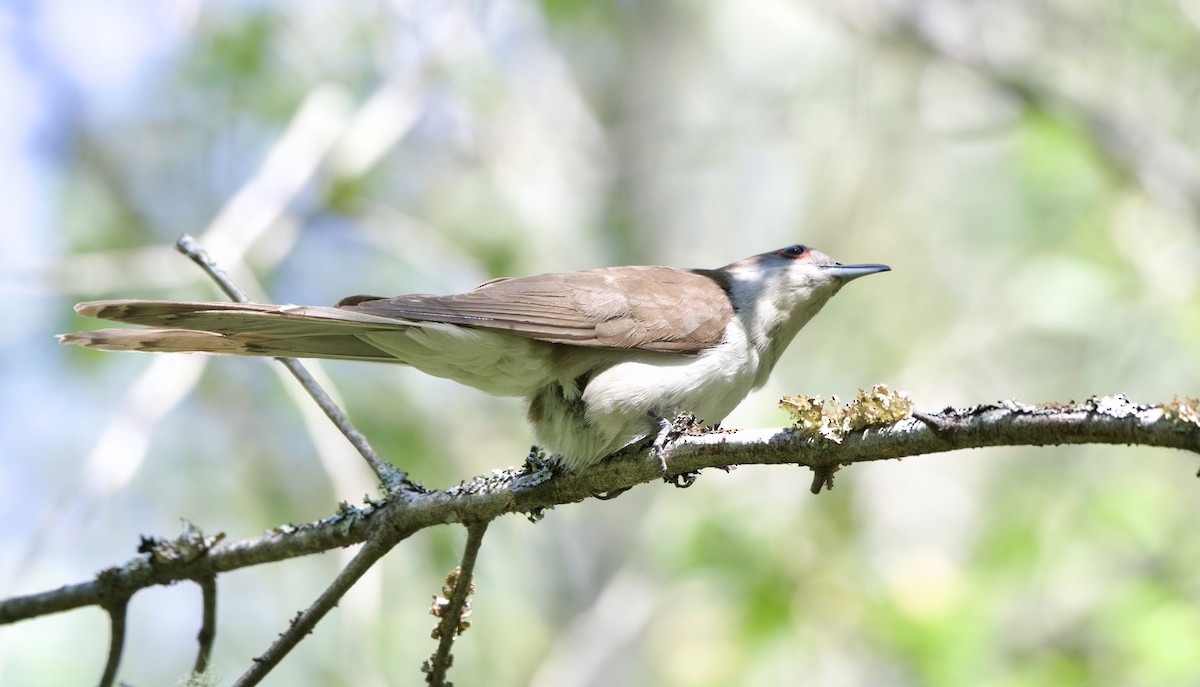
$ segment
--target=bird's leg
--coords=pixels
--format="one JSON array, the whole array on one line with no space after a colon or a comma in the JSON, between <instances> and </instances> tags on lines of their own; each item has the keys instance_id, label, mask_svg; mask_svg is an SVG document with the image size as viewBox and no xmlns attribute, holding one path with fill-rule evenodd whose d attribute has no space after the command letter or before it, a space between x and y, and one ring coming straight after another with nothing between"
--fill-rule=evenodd
<instances>
[{"instance_id":1,"label":"bird's leg","mask_svg":"<svg viewBox=\"0 0 1200 687\"><path fill-rule=\"evenodd\" d=\"M650 449L653 455L658 458L664 482L670 483L680 488L690 487L695 480L698 473L694 472L688 472L675 475L671 475L666 461L665 448L669 442L684 434L688 428L697 425L696 419L689 414L682 414L673 421L668 420L655 414L650 414L650 421L658 427L658 431L650 443ZM622 494L630 488L627 488L612 491L592 494L593 497L602 500L609 500Z\"/></svg>"},{"instance_id":2,"label":"bird's leg","mask_svg":"<svg viewBox=\"0 0 1200 687\"><path fill-rule=\"evenodd\" d=\"M651 447L653 454L658 458L665 481L668 479L669 470L664 451L666 444L673 438L672 435L675 429L674 424L666 419L660 417L656 419L658 426L658 432L653 441Z\"/></svg>"},{"instance_id":3,"label":"bird's leg","mask_svg":"<svg viewBox=\"0 0 1200 687\"><path fill-rule=\"evenodd\" d=\"M652 452L659 459L664 481L680 488L690 487L695 481L698 473L694 471L671 475L666 459L665 450L666 444L687 433L701 424L691 413L685 413L678 414L672 421L662 417L652 417L659 427L659 431L652 444Z\"/></svg>"}]
</instances>

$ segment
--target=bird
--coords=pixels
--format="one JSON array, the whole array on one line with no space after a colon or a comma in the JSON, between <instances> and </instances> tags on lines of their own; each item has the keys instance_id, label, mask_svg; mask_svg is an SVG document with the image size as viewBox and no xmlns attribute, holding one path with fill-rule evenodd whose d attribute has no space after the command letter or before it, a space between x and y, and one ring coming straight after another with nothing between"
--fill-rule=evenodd
<instances>
[{"instance_id":1,"label":"bird","mask_svg":"<svg viewBox=\"0 0 1200 687\"><path fill-rule=\"evenodd\" d=\"M226 302L143 300L108 300L79 303L74 309L79 315L147 327L97 330L59 335L61 343L108 351L193 352L222 355L315 358L398 363L496 395L525 398L534 437L568 472L580 471L635 443L661 435L677 415L688 413L706 426L720 423L751 391L762 387L793 338L843 285L858 277L891 270L883 264L842 264L816 249L798 244L746 258L712 270L652 266L625 266L490 280L466 292L447 295L350 296L329 307Z\"/></svg>"}]
</instances>

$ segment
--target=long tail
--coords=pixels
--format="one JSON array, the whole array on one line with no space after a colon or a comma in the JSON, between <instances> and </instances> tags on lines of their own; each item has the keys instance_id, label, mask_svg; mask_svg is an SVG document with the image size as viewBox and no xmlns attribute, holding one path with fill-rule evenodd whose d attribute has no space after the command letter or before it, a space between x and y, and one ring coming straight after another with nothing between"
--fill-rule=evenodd
<instances>
[{"instance_id":1,"label":"long tail","mask_svg":"<svg viewBox=\"0 0 1200 687\"><path fill-rule=\"evenodd\" d=\"M399 362L395 357L359 338L360 334L409 328L413 323L336 308L244 303L113 300L80 303L74 308L79 315L151 327L144 329L106 329L60 335L59 342L108 351L195 352L224 355L323 358L388 362Z\"/></svg>"}]
</instances>

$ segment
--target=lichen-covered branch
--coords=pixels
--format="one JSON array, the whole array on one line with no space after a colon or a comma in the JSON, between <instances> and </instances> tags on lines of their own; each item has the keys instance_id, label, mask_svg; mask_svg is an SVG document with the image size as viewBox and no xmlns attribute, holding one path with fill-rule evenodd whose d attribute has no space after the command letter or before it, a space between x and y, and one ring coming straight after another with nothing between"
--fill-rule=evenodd
<instances>
[{"instance_id":1,"label":"lichen-covered branch","mask_svg":"<svg viewBox=\"0 0 1200 687\"><path fill-rule=\"evenodd\" d=\"M427 527L456 522L484 522L509 513L540 514L544 509L663 479L660 461L642 446L578 473L550 475L544 466L529 465L477 478L450 489L420 493L402 492L389 499L356 507L348 505L326 520L299 527L281 527L255 539L184 548L195 555L165 555L152 550L122 566L104 570L93 580L49 591L0 601L0 625L90 605L99 605L142 588L315 553L366 541L372 528L387 528L396 540ZM1011 400L987 405L922 413L887 424L852 428L836 441L801 428L690 432L669 443L661 453L672 474L751 464L797 464L827 471L855 463L993 446L1038 446L1072 444L1125 444L1180 449L1200 454L1200 402L1182 397L1162 405L1141 405L1119 395L1093 398L1081 403L1030 405Z\"/></svg>"},{"instance_id":2,"label":"lichen-covered branch","mask_svg":"<svg viewBox=\"0 0 1200 687\"><path fill-rule=\"evenodd\" d=\"M719 459L734 463L797 463L812 467L837 465L993 446L1037 446L1079 444L1128 444L1180 449L1200 454L1200 401L1182 397L1161 405L1144 405L1131 402L1122 395L1091 398L1081 403L1026 404L1013 400L965 408L950 408L934 413L915 413L910 417L882 425L854 426L836 439L827 439L817 430L757 430L683 438L670 448L671 465L693 469L714 467L712 449L719 449ZM724 436L736 437L736 441L723 441Z\"/></svg>"},{"instance_id":3,"label":"lichen-covered branch","mask_svg":"<svg viewBox=\"0 0 1200 687\"><path fill-rule=\"evenodd\" d=\"M426 675L426 683L432 687L443 687L449 684L446 680L447 673L454 660L450 652L456 637L466 630L470 624L466 618L470 615L470 598L474 593L474 568L488 522L471 523L467 528L468 536L460 565L446 576L442 597L436 597L430 613L440 619L432 635L438 642L435 652L422 668Z\"/></svg>"}]
</instances>

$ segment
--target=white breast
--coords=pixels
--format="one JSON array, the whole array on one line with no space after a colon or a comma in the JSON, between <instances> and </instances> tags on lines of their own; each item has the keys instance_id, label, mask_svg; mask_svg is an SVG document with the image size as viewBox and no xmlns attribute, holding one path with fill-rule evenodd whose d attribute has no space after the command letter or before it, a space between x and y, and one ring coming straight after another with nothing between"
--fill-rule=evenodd
<instances>
[{"instance_id":1,"label":"white breast","mask_svg":"<svg viewBox=\"0 0 1200 687\"><path fill-rule=\"evenodd\" d=\"M652 363L635 360L614 365L596 376L589 382L583 396L591 419L602 422L611 417L653 414L669 418L680 412L690 412L705 423L715 423L724 418L751 391L756 366L741 327L731 325L727 330L727 339L724 345L702 351L697 355L680 356L669 362L657 357Z\"/></svg>"}]
</instances>

